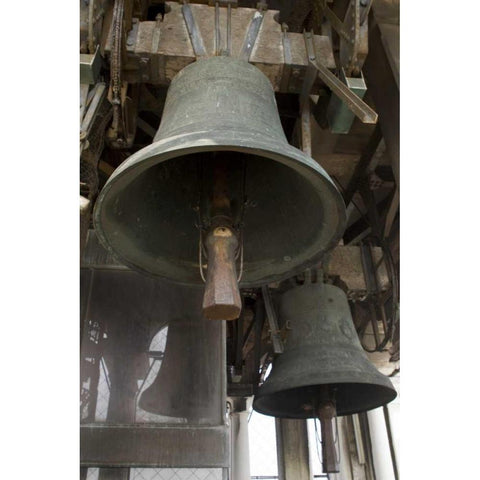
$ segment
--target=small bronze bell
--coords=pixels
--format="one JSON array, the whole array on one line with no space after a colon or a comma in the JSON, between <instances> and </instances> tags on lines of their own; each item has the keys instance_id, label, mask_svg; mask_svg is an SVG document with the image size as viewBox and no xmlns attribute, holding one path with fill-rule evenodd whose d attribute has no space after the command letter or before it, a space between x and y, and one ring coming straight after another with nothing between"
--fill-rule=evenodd
<instances>
[{"instance_id":1,"label":"small bronze bell","mask_svg":"<svg viewBox=\"0 0 480 480\"><path fill-rule=\"evenodd\" d=\"M274 360L271 373L255 395L253 408L263 414L284 418L321 418L324 458L324 472L338 472L333 445L332 420L337 416L353 414L376 408L393 400L396 396L396 392L389 378L379 372L368 359L361 345L354 327L346 294L340 288L322 283L307 283L280 294L279 307L279 322L289 328L284 352Z\"/></svg>"}]
</instances>

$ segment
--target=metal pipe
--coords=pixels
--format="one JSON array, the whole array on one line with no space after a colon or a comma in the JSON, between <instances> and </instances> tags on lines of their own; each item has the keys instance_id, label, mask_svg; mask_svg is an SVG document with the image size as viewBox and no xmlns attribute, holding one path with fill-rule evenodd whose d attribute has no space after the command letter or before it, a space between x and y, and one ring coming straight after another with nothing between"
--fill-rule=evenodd
<instances>
[{"instance_id":1,"label":"metal pipe","mask_svg":"<svg viewBox=\"0 0 480 480\"><path fill-rule=\"evenodd\" d=\"M220 37L219 16L219 3L215 1L215 54L217 57L220 53Z\"/></svg>"},{"instance_id":2,"label":"metal pipe","mask_svg":"<svg viewBox=\"0 0 480 480\"><path fill-rule=\"evenodd\" d=\"M390 417L389 413L388 406L383 406L383 410L385 421L387 432L390 451L395 478L395 480L399 480L399 475L395 451L393 443L393 439L391 426Z\"/></svg>"},{"instance_id":3,"label":"metal pipe","mask_svg":"<svg viewBox=\"0 0 480 480\"><path fill-rule=\"evenodd\" d=\"M231 5L232 4L228 3L227 8L227 55L231 55L232 54L231 47Z\"/></svg>"}]
</instances>

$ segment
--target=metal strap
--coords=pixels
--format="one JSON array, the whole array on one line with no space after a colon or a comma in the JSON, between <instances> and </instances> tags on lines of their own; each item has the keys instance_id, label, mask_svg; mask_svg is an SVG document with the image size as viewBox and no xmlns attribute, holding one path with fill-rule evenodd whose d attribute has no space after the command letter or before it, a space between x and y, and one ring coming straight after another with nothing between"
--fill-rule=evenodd
<instances>
[{"instance_id":1,"label":"metal strap","mask_svg":"<svg viewBox=\"0 0 480 480\"><path fill-rule=\"evenodd\" d=\"M229 3L228 2L227 9L227 55L230 56L232 52L231 31L231 4Z\"/></svg>"},{"instance_id":2,"label":"metal strap","mask_svg":"<svg viewBox=\"0 0 480 480\"><path fill-rule=\"evenodd\" d=\"M244 60L249 61L251 53L255 44L264 16L264 11L256 11L253 16L248 29L247 34L244 41L239 58Z\"/></svg>"},{"instance_id":3,"label":"metal strap","mask_svg":"<svg viewBox=\"0 0 480 480\"><path fill-rule=\"evenodd\" d=\"M315 66L309 62L314 62L316 58L313 41L313 36L311 32L304 32L304 37L308 60L307 70L303 81L302 90L300 96L300 107L302 111L309 100L310 93L317 76L317 72Z\"/></svg>"},{"instance_id":4,"label":"metal strap","mask_svg":"<svg viewBox=\"0 0 480 480\"><path fill-rule=\"evenodd\" d=\"M185 21L193 49L196 57L201 57L206 56L206 51L204 46L202 37L195 20L190 6L188 2L184 2L182 6L182 11Z\"/></svg>"},{"instance_id":5,"label":"metal strap","mask_svg":"<svg viewBox=\"0 0 480 480\"><path fill-rule=\"evenodd\" d=\"M311 137L310 108L310 93L317 76L317 72L314 66L308 63L306 73L303 81L302 90L300 96L301 124L301 134L302 150L306 155L311 156ZM304 37L307 54L309 62L314 61L316 57L313 41L313 36L311 32L304 32Z\"/></svg>"},{"instance_id":6,"label":"metal strap","mask_svg":"<svg viewBox=\"0 0 480 480\"><path fill-rule=\"evenodd\" d=\"M369 245L361 244L361 257L364 276L368 294L378 294L378 288L377 279L375 273L375 268L371 250Z\"/></svg>"},{"instance_id":7,"label":"metal strap","mask_svg":"<svg viewBox=\"0 0 480 480\"><path fill-rule=\"evenodd\" d=\"M214 16L215 20L215 25L214 29L215 33L214 41L215 45L215 54L216 56L220 55L221 49L221 38L219 20L220 11L219 10L219 3L215 1L215 12Z\"/></svg>"},{"instance_id":8,"label":"metal strap","mask_svg":"<svg viewBox=\"0 0 480 480\"><path fill-rule=\"evenodd\" d=\"M289 80L290 80L292 60L291 49L291 45L287 30L289 29L285 23L282 26L282 33L283 31L282 40L284 56L284 63L283 67L281 83L280 87L280 91L284 92L288 92Z\"/></svg>"},{"instance_id":9,"label":"metal strap","mask_svg":"<svg viewBox=\"0 0 480 480\"><path fill-rule=\"evenodd\" d=\"M93 121L102 101L106 95L106 87L105 83L100 82L95 85L93 97L83 118L81 125L80 131L81 137L86 138L88 135L93 124Z\"/></svg>"}]
</instances>

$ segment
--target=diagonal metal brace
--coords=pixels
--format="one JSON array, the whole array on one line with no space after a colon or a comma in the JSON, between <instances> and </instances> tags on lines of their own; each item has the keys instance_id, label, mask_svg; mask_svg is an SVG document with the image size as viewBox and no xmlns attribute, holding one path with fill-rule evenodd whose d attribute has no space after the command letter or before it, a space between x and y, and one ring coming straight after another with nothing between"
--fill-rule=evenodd
<instances>
[{"instance_id":1,"label":"diagonal metal brace","mask_svg":"<svg viewBox=\"0 0 480 480\"><path fill-rule=\"evenodd\" d=\"M262 294L265 306L270 332L273 348L274 354L279 354L283 353L284 349L283 342L281 338L276 314L268 286L264 285L262 288Z\"/></svg>"},{"instance_id":2,"label":"diagonal metal brace","mask_svg":"<svg viewBox=\"0 0 480 480\"><path fill-rule=\"evenodd\" d=\"M189 35L196 58L206 56L206 52L201 34L194 17L190 6L188 2L185 0L182 6L182 11Z\"/></svg>"},{"instance_id":3,"label":"diagonal metal brace","mask_svg":"<svg viewBox=\"0 0 480 480\"><path fill-rule=\"evenodd\" d=\"M309 59L309 64L314 66L323 82L327 85L338 98L343 101L346 105L363 123L372 124L376 124L378 119L378 114L347 87L344 83L325 67L314 60Z\"/></svg>"},{"instance_id":4,"label":"diagonal metal brace","mask_svg":"<svg viewBox=\"0 0 480 480\"><path fill-rule=\"evenodd\" d=\"M244 60L249 61L250 56L254 46L262 23L264 18L264 10L257 10L254 14L249 26L241 51L239 58Z\"/></svg>"}]
</instances>

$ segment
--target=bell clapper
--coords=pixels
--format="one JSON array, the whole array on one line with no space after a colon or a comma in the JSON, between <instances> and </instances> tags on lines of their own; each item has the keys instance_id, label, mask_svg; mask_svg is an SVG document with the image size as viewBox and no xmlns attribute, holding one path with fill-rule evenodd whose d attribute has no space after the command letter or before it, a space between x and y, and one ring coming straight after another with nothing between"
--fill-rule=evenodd
<instances>
[{"instance_id":1,"label":"bell clapper","mask_svg":"<svg viewBox=\"0 0 480 480\"><path fill-rule=\"evenodd\" d=\"M226 167L225 162L216 162L213 174L213 195L211 201L211 225L206 234L205 243L208 263L203 301L203 313L206 318L216 320L233 320L239 317L242 305L236 270L236 260L239 244L238 238L232 224L230 201L227 190Z\"/></svg>"},{"instance_id":2,"label":"bell clapper","mask_svg":"<svg viewBox=\"0 0 480 480\"><path fill-rule=\"evenodd\" d=\"M232 320L239 317L241 309L241 299L239 290L235 265L235 257L238 246L238 241L233 229L226 226L220 226L212 229L208 232L206 240L206 246L208 257L208 264L204 297L203 300L203 312L206 318L217 320Z\"/></svg>"},{"instance_id":3,"label":"bell clapper","mask_svg":"<svg viewBox=\"0 0 480 480\"><path fill-rule=\"evenodd\" d=\"M320 421L321 428L322 450L322 455L323 473L339 473L339 468L335 444L334 431L333 425L336 419L336 406L334 400L327 400L320 403L317 409L317 414Z\"/></svg>"}]
</instances>

